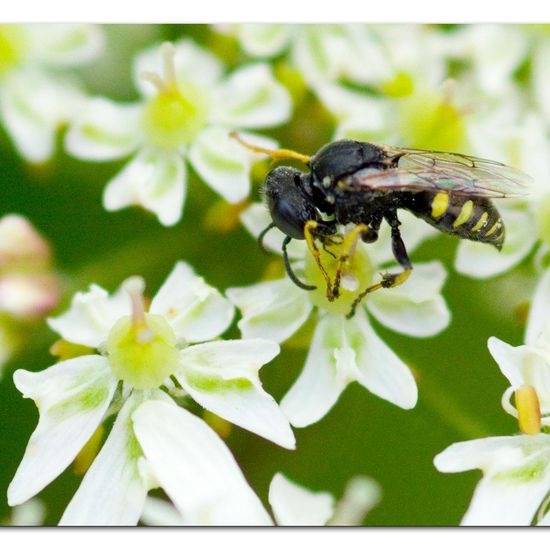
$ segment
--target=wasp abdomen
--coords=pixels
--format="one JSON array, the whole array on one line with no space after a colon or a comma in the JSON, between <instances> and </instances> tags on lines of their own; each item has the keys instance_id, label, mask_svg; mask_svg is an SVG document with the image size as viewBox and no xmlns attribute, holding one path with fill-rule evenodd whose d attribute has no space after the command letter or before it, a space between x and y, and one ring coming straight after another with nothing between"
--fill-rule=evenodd
<instances>
[{"instance_id":1,"label":"wasp abdomen","mask_svg":"<svg viewBox=\"0 0 550 550\"><path fill-rule=\"evenodd\" d=\"M462 195L456 195L442 191L420 191L422 192L411 193L406 207L413 213L443 232L453 234L466 239L492 244L500 249L504 243L505 229L501 216L490 200L478 197L470 197Z\"/></svg>"}]
</instances>

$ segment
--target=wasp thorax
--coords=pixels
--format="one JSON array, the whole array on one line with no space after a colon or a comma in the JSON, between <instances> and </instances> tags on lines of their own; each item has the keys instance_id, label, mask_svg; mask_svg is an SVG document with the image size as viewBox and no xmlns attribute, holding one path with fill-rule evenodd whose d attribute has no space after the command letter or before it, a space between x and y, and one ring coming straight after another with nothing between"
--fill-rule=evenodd
<instances>
[{"instance_id":1,"label":"wasp thorax","mask_svg":"<svg viewBox=\"0 0 550 550\"><path fill-rule=\"evenodd\" d=\"M264 193L269 210L274 223L285 234L295 239L304 239L304 229L306 222L317 219L319 215L303 190L302 183L303 173L298 170L282 166L274 169L267 175L264 186Z\"/></svg>"},{"instance_id":2,"label":"wasp thorax","mask_svg":"<svg viewBox=\"0 0 550 550\"><path fill-rule=\"evenodd\" d=\"M106 345L110 365L116 377L140 389L159 387L165 379L176 371L179 365L179 352L175 333L163 316L145 313L143 297L143 281L139 279L130 279L127 283L126 287L132 302L132 315L120 318L112 328L109 334Z\"/></svg>"},{"instance_id":3,"label":"wasp thorax","mask_svg":"<svg viewBox=\"0 0 550 550\"><path fill-rule=\"evenodd\" d=\"M143 113L143 123L149 142L154 145L168 149L174 149L192 142L200 131L204 128L208 121L209 106L208 95L205 90L191 83L177 82L174 61L175 50L173 46L167 43L162 45L162 51L164 66L164 72L163 77L156 73L145 72L141 77L154 85L157 90L157 94L149 100Z\"/></svg>"},{"instance_id":4,"label":"wasp thorax","mask_svg":"<svg viewBox=\"0 0 550 550\"><path fill-rule=\"evenodd\" d=\"M341 276L339 297L332 301L327 300L326 282L311 253L306 256L305 269L305 279L308 284L316 286L315 290L308 292L312 302L318 307L334 314L348 314L352 305L357 297L373 282L375 273L367 251L359 243L354 254L344 264L344 268ZM327 246L328 251L320 248L321 261L332 282L335 280L338 262L338 258L342 251L342 244Z\"/></svg>"}]
</instances>

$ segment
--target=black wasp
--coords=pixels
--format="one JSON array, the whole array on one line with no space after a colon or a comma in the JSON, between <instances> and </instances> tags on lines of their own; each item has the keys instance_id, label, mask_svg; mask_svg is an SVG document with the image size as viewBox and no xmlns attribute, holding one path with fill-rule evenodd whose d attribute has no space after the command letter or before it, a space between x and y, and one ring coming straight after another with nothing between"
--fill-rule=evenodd
<instances>
[{"instance_id":1,"label":"black wasp","mask_svg":"<svg viewBox=\"0 0 550 550\"><path fill-rule=\"evenodd\" d=\"M279 228L287 237L282 241L286 272L295 284L309 291L315 288L300 281L292 271L286 249L292 239L305 239L327 283L327 298L331 301L339 297L342 272L359 239L367 243L375 242L383 219L390 225L393 255L404 270L399 274L384 273L380 282L367 288L358 295L347 318L352 317L359 302L370 292L399 285L406 281L412 268L399 228L398 209L406 209L439 230L463 238L491 244L500 250L505 240L505 228L501 217L490 199L525 195L532 179L522 172L497 162L455 153L402 148L350 140L340 140L327 144L311 157L288 150L272 151L247 144L235 134L232 135L252 151L268 154L274 159L293 159L301 161L309 168L309 173L285 166L278 166L268 173L263 186L264 195L273 221L263 232L260 239L273 227ZM338 227L354 223L353 228L343 240L333 282L321 262L317 241L324 247L334 243Z\"/></svg>"}]
</instances>

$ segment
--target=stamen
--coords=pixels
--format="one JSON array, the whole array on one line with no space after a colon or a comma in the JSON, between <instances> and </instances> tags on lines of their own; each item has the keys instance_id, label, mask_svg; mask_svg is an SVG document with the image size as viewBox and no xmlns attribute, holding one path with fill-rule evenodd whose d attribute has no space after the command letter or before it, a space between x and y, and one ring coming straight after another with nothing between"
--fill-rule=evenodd
<instances>
[{"instance_id":1,"label":"stamen","mask_svg":"<svg viewBox=\"0 0 550 550\"><path fill-rule=\"evenodd\" d=\"M511 402L511 398L514 392L515 391L513 387L508 387L503 394L501 400L501 404L504 410L515 418L518 419L518 413L516 409Z\"/></svg>"},{"instance_id":2,"label":"stamen","mask_svg":"<svg viewBox=\"0 0 550 550\"><path fill-rule=\"evenodd\" d=\"M148 71L145 71L140 74L141 79L150 83L156 88L159 93L165 92L167 91L166 86L164 82L160 76L156 73Z\"/></svg>"},{"instance_id":3,"label":"stamen","mask_svg":"<svg viewBox=\"0 0 550 550\"><path fill-rule=\"evenodd\" d=\"M541 432L541 416L539 400L535 388L530 385L524 385L516 390L515 395L516 406L518 414L519 427L522 433L529 435L535 435Z\"/></svg>"},{"instance_id":4,"label":"stamen","mask_svg":"<svg viewBox=\"0 0 550 550\"><path fill-rule=\"evenodd\" d=\"M168 42L164 42L161 47L161 52L163 60L164 78L165 83L168 88L175 85L177 81L176 77L175 62L175 57L176 51L172 43Z\"/></svg>"},{"instance_id":5,"label":"stamen","mask_svg":"<svg viewBox=\"0 0 550 550\"><path fill-rule=\"evenodd\" d=\"M132 308L132 323L134 326L145 325L146 322L145 317L145 302L143 294L145 289L145 281L140 277L135 276L128 279L123 283L123 288L130 296Z\"/></svg>"},{"instance_id":6,"label":"stamen","mask_svg":"<svg viewBox=\"0 0 550 550\"><path fill-rule=\"evenodd\" d=\"M176 87L177 83L175 64L175 57L176 51L172 43L166 42L161 45L162 69L162 76L153 71L145 71L140 74L140 77L144 80L152 84L156 88L159 93L166 93L172 88Z\"/></svg>"}]
</instances>

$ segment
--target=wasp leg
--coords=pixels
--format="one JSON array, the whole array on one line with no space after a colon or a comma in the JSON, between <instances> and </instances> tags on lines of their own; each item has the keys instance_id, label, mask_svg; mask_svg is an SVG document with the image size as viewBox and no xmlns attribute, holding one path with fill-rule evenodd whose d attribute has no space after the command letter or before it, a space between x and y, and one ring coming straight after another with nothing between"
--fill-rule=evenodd
<instances>
[{"instance_id":1,"label":"wasp leg","mask_svg":"<svg viewBox=\"0 0 550 550\"><path fill-rule=\"evenodd\" d=\"M292 159L297 160L307 165L310 163L311 157L288 149L271 150L263 147L247 143L237 132L233 131L228 135L232 138L248 149L253 152L265 154L269 156L274 160L287 159Z\"/></svg>"},{"instance_id":2,"label":"wasp leg","mask_svg":"<svg viewBox=\"0 0 550 550\"><path fill-rule=\"evenodd\" d=\"M366 295L382 288L391 288L403 284L409 277L412 270L412 266L399 230L400 223L395 212L385 216L391 228L392 251L395 258L403 268L403 272L395 274L389 273L382 274L382 280L378 283L374 284L358 295L354 301L346 318L350 319L355 315L356 309L359 304Z\"/></svg>"},{"instance_id":3,"label":"wasp leg","mask_svg":"<svg viewBox=\"0 0 550 550\"><path fill-rule=\"evenodd\" d=\"M292 239L288 235L284 240L282 246L283 256L285 268L286 272L293 283L300 288L309 291L315 290L317 287L303 283L295 274L290 263L287 250L287 246Z\"/></svg>"},{"instance_id":4,"label":"wasp leg","mask_svg":"<svg viewBox=\"0 0 550 550\"><path fill-rule=\"evenodd\" d=\"M329 276L321 262L320 253L315 243L315 232L319 223L313 220L306 221L304 228L304 235L307 245L317 264L326 282L326 296L329 301L333 301L334 297L332 293L332 284Z\"/></svg>"},{"instance_id":5,"label":"wasp leg","mask_svg":"<svg viewBox=\"0 0 550 550\"><path fill-rule=\"evenodd\" d=\"M276 223L272 223L262 230L258 236L258 244L261 249L265 254L269 254L271 252L265 248L264 243L264 238L267 233L272 229L276 227Z\"/></svg>"},{"instance_id":6,"label":"wasp leg","mask_svg":"<svg viewBox=\"0 0 550 550\"><path fill-rule=\"evenodd\" d=\"M359 239L368 234L370 228L365 224L357 224L346 236L342 245L342 252L338 258L334 283L332 290L333 297L338 299L340 292L340 283L345 263L351 258L355 251Z\"/></svg>"}]
</instances>

